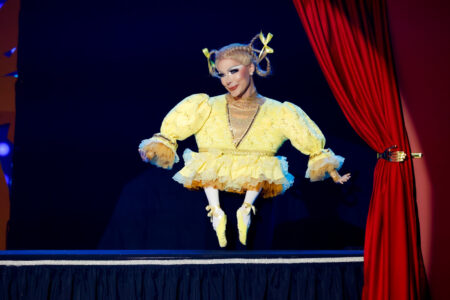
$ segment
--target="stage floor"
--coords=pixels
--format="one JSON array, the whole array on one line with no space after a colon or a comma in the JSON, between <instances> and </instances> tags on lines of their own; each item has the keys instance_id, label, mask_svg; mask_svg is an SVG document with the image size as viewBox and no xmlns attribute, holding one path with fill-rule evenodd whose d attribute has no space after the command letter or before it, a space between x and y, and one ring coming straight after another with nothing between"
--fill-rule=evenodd
<instances>
[{"instance_id":1,"label":"stage floor","mask_svg":"<svg viewBox=\"0 0 450 300\"><path fill-rule=\"evenodd\" d=\"M0 260L19 259L52 258L78 258L82 257L87 258L147 258L216 258L230 257L237 258L302 258L347 257L359 257L362 262L363 250L299 250L295 251L291 250L262 250L238 251L184 250L6 250L0 252Z\"/></svg>"},{"instance_id":2,"label":"stage floor","mask_svg":"<svg viewBox=\"0 0 450 300\"><path fill-rule=\"evenodd\" d=\"M140 251L122 250L26 250L22 251L0 251L0 299L247 299L360 299L363 280L363 251L213 251L191 250L187 251L155 250Z\"/></svg>"}]
</instances>

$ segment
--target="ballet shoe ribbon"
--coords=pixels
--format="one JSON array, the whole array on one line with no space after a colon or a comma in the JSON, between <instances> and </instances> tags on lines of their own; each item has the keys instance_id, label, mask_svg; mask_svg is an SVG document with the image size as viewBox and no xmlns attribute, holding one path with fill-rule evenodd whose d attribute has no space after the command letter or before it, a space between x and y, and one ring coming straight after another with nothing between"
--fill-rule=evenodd
<instances>
[{"instance_id":1,"label":"ballet shoe ribbon","mask_svg":"<svg viewBox=\"0 0 450 300\"><path fill-rule=\"evenodd\" d=\"M255 206L251 205L250 203L244 202L243 205L245 210L248 210L248 208L250 213L250 210L253 211L254 216L256 214L256 210Z\"/></svg>"},{"instance_id":2,"label":"ballet shoe ribbon","mask_svg":"<svg viewBox=\"0 0 450 300\"><path fill-rule=\"evenodd\" d=\"M216 209L220 209L220 207L213 206L207 205L209 206L205 206L207 207L205 208L208 212L207 216L212 218L213 217L218 217L218 212L217 214Z\"/></svg>"}]
</instances>

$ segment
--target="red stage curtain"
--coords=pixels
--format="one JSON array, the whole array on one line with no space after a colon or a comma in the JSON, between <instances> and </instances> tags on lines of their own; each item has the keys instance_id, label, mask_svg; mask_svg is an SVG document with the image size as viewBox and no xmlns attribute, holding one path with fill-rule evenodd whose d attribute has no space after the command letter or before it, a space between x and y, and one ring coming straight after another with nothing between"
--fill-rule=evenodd
<instances>
[{"instance_id":1,"label":"red stage curtain","mask_svg":"<svg viewBox=\"0 0 450 300\"><path fill-rule=\"evenodd\" d=\"M424 299L426 295L426 280L418 235L419 231L417 219L413 177L409 143L403 121L399 95L397 88L390 45L385 0L293 0L316 56L334 95L352 127L367 143L371 148L380 153L391 146L398 145L397 150L405 151L409 158L401 163L379 159L374 172L373 190L366 227L363 299L397 300L408 299Z\"/></svg>"}]
</instances>

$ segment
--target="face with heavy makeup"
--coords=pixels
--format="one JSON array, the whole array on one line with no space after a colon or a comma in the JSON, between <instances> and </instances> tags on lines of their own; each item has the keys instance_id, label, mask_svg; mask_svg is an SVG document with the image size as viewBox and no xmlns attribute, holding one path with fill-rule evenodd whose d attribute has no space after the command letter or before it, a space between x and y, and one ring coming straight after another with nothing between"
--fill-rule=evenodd
<instances>
[{"instance_id":1,"label":"face with heavy makeup","mask_svg":"<svg viewBox=\"0 0 450 300\"><path fill-rule=\"evenodd\" d=\"M255 87L253 81L252 76L255 70L254 64L252 63L245 65L238 61L232 58L222 58L216 62L216 66L218 73L220 79L222 84L232 97L236 99L243 98L247 98L255 92Z\"/></svg>"}]
</instances>

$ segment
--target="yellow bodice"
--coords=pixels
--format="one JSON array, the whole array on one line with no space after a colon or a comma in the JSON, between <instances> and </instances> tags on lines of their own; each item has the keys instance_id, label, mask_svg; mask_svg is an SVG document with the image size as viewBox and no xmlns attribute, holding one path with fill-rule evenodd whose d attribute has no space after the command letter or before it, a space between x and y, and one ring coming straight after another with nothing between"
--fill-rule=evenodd
<instances>
[{"instance_id":1,"label":"yellow bodice","mask_svg":"<svg viewBox=\"0 0 450 300\"><path fill-rule=\"evenodd\" d=\"M289 102L281 102L265 97L248 131L237 147L235 146L229 120L226 96L222 95L211 97L205 94L195 94L186 98L175 106L166 116L163 121L160 132L141 144L141 149L150 143L162 143L175 153L174 162L178 162L177 149L177 140L183 140L194 134L200 153L189 153L186 165L174 179L184 183L188 172L192 180L203 173L208 172L208 179L228 181L224 178L240 177L243 181L235 182L235 187L244 183L246 177L252 177L253 181L263 180L268 181L267 177L279 177L278 181L285 177L287 170L283 176L282 163L273 157L284 142L288 139L294 147L304 154L310 156L306 177L313 181L322 180L328 177L327 172L335 168L339 169L343 162L343 158L335 155L330 149L324 149L325 143L325 138L320 130L304 111L297 106ZM226 175L218 176L224 169L231 168ZM224 167L219 166L216 161L223 160ZM232 169L228 164L234 164L240 168ZM193 156L197 162L191 162ZM208 171L204 168L209 164Z\"/></svg>"},{"instance_id":2,"label":"yellow bodice","mask_svg":"<svg viewBox=\"0 0 450 300\"><path fill-rule=\"evenodd\" d=\"M276 112L280 109L281 103L268 99L261 105L247 133L237 147L234 145L227 107L227 102L224 95L208 98L208 103L211 109L203 125L195 135L196 140L199 150L208 149L219 149L234 153L245 152L258 152L275 154L278 149L286 138L276 125Z\"/></svg>"}]
</instances>

